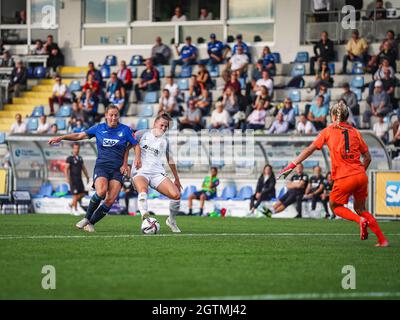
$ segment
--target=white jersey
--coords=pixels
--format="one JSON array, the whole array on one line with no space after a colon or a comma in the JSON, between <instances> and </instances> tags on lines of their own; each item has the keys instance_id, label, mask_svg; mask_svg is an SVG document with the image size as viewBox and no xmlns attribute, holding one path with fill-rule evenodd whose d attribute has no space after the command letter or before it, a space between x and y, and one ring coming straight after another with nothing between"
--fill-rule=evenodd
<instances>
[{"instance_id":1,"label":"white jersey","mask_svg":"<svg viewBox=\"0 0 400 320\"><path fill-rule=\"evenodd\" d=\"M167 151L170 157L171 156L169 148L169 144L168 140L165 135L165 134L159 137L157 137L153 134L152 130L141 130L135 133L136 138L139 142L141 150L141 159L142 167L138 170L132 167L132 175L135 175L136 173L153 174L165 174L165 169L163 164L166 159Z\"/></svg>"}]
</instances>

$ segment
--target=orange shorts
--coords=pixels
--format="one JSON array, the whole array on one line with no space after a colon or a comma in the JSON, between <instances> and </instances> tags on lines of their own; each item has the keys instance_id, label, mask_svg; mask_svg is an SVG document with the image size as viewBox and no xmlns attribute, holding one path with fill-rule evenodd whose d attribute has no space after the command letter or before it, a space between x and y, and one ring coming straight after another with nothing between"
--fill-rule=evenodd
<instances>
[{"instance_id":1,"label":"orange shorts","mask_svg":"<svg viewBox=\"0 0 400 320\"><path fill-rule=\"evenodd\" d=\"M338 179L334 181L333 188L328 199L332 202L340 204L347 204L350 196L354 196L354 200L365 200L368 195L368 177L364 172L359 174L350 176Z\"/></svg>"}]
</instances>

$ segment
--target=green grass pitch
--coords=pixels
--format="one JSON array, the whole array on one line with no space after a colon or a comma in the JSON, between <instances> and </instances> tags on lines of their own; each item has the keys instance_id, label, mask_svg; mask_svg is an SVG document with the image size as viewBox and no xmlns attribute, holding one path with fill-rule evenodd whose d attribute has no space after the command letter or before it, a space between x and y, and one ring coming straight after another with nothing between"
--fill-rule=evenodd
<instances>
[{"instance_id":1,"label":"green grass pitch","mask_svg":"<svg viewBox=\"0 0 400 320\"><path fill-rule=\"evenodd\" d=\"M184 233L175 235L165 225L165 217L157 217L161 225L161 234L149 236L140 235L140 218L127 216L108 216L99 223L94 234L88 234L74 228L74 224L80 218L64 215L2 215L0 219L0 263L1 267L0 288L0 299L196 299L201 298L226 299L291 299L314 298L350 299L371 298L400 299L400 222L380 222L382 229L392 245L388 248L375 248L376 237L371 232L368 241L359 241L359 227L354 223L340 220L262 219L188 217L178 217L178 224ZM44 276L41 272L44 265L53 265L56 270L56 290L43 290L41 284ZM341 285L343 277L342 268L346 265L353 265L356 271L356 290L344 290Z\"/></svg>"}]
</instances>

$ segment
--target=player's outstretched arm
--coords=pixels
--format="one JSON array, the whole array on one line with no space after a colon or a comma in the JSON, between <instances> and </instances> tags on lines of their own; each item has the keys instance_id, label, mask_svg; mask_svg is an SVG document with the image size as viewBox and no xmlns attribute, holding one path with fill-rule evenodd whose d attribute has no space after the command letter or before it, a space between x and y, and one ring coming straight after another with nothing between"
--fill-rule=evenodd
<instances>
[{"instance_id":1,"label":"player's outstretched arm","mask_svg":"<svg viewBox=\"0 0 400 320\"><path fill-rule=\"evenodd\" d=\"M48 142L51 145L59 143L63 140L72 141L76 141L83 140L88 138L88 136L86 132L82 132L78 133L73 133L56 137L51 138Z\"/></svg>"},{"instance_id":2,"label":"player's outstretched arm","mask_svg":"<svg viewBox=\"0 0 400 320\"><path fill-rule=\"evenodd\" d=\"M317 148L312 142L307 148L302 151L298 157L285 168L281 170L278 174L278 179L282 177L286 178L297 165L301 163L311 155Z\"/></svg>"}]
</instances>

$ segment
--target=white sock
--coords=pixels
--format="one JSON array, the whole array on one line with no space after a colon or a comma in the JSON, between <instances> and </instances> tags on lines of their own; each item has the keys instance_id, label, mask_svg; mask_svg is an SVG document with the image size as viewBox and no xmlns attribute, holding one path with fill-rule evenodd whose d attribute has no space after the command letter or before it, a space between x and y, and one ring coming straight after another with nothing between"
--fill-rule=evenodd
<instances>
[{"instance_id":1,"label":"white sock","mask_svg":"<svg viewBox=\"0 0 400 320\"><path fill-rule=\"evenodd\" d=\"M171 222L175 222L176 220L175 218L179 211L180 207L180 200L171 200L169 206L170 211L169 216L169 218Z\"/></svg>"},{"instance_id":2,"label":"white sock","mask_svg":"<svg viewBox=\"0 0 400 320\"><path fill-rule=\"evenodd\" d=\"M138 196L138 208L140 212L142 217L148 214L147 196L147 193L143 192L140 192Z\"/></svg>"}]
</instances>

